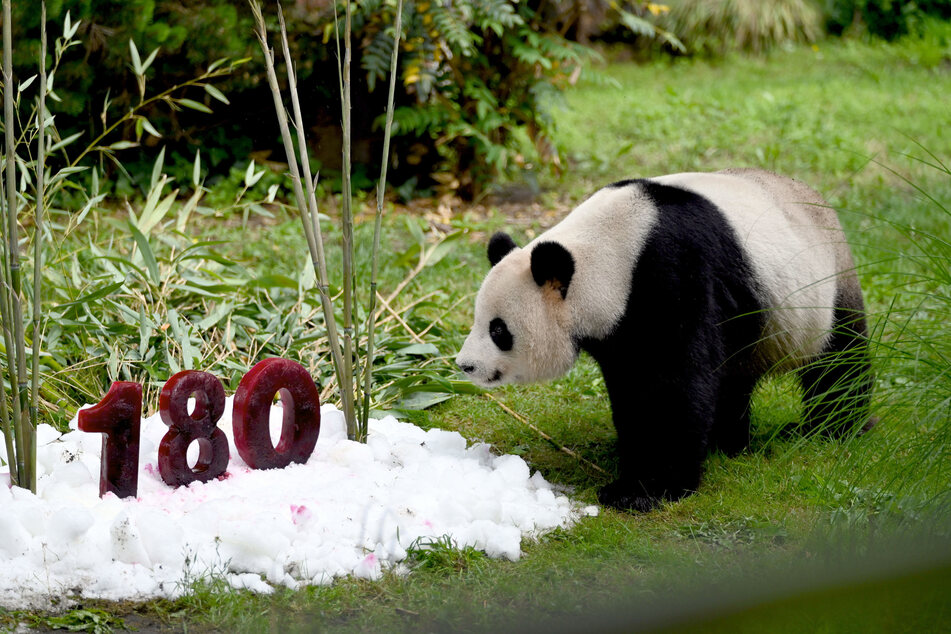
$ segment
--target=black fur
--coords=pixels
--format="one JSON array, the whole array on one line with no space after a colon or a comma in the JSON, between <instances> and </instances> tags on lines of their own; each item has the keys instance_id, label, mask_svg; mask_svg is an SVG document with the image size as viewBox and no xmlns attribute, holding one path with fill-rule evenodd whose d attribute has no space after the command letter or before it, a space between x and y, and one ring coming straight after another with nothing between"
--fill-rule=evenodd
<instances>
[{"instance_id":1,"label":"black fur","mask_svg":"<svg viewBox=\"0 0 951 634\"><path fill-rule=\"evenodd\" d=\"M495 345L502 351L510 351L514 345L513 337L509 330L505 321L500 318L494 318L489 325L490 337Z\"/></svg>"},{"instance_id":2,"label":"black fur","mask_svg":"<svg viewBox=\"0 0 951 634\"><path fill-rule=\"evenodd\" d=\"M848 302L841 297L837 297L833 329L825 351L819 358L802 368L799 373L804 392L805 417L804 431L808 433L819 431L835 436L843 436L858 430L866 431L868 422L868 412L872 386L872 378L867 343L867 326L862 306L847 306Z\"/></svg>"},{"instance_id":3,"label":"black fur","mask_svg":"<svg viewBox=\"0 0 951 634\"><path fill-rule=\"evenodd\" d=\"M575 265L573 257L561 244L546 241L538 243L533 249L531 255L531 270L535 283L540 286L550 283L555 289L559 290L563 299L565 298L575 270Z\"/></svg>"},{"instance_id":4,"label":"black fur","mask_svg":"<svg viewBox=\"0 0 951 634\"><path fill-rule=\"evenodd\" d=\"M507 234L503 232L497 232L491 236L488 246L487 252L490 263L493 267L507 254L516 247L514 240Z\"/></svg>"},{"instance_id":5,"label":"black fur","mask_svg":"<svg viewBox=\"0 0 951 634\"><path fill-rule=\"evenodd\" d=\"M750 437L750 396L761 374L753 365L752 352L762 333L764 315L755 275L726 218L712 202L688 191L647 181L624 181L613 187L640 186L657 206L659 217L635 266L626 311L613 333L603 340L583 339L578 345L592 355L602 368L618 435L619 479L600 490L600 502L623 509L650 510L663 499L676 500L698 488L704 457L714 447L731 454L747 448ZM855 392L857 406L864 405L865 384L857 384L839 371L820 373L807 369L804 373L812 420L830 417L832 400L841 394L829 386L842 384L840 391ZM858 336L865 331L853 312L851 321L837 313L840 328L830 348L861 354ZM856 371L866 367L856 362Z\"/></svg>"}]
</instances>

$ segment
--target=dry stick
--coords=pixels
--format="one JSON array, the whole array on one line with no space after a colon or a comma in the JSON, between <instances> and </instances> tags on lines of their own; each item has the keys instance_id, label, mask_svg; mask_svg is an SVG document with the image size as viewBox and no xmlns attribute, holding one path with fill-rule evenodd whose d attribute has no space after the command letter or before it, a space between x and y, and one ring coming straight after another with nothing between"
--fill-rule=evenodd
<instances>
[{"instance_id":1,"label":"dry stick","mask_svg":"<svg viewBox=\"0 0 951 634\"><path fill-rule=\"evenodd\" d=\"M528 426L542 437L561 451L581 462L591 467L600 473L605 475L609 475L604 469L584 458L572 450L560 444L551 437L504 404L491 394L486 392L485 396L496 403L507 413L520 422Z\"/></svg>"},{"instance_id":2,"label":"dry stick","mask_svg":"<svg viewBox=\"0 0 951 634\"><path fill-rule=\"evenodd\" d=\"M384 309L391 314L394 319L398 322L417 343L425 343L421 336L417 334L380 294L378 292L374 295L382 304ZM364 397L367 398L365 392Z\"/></svg>"},{"instance_id":3,"label":"dry stick","mask_svg":"<svg viewBox=\"0 0 951 634\"><path fill-rule=\"evenodd\" d=\"M333 310L333 304L329 296L329 287L323 241L319 220L315 188L316 182L311 175L308 152L293 63L290 53L285 22L282 9L279 3L278 12L283 53L287 70L288 84L292 105L303 179L306 190L306 207L302 207L301 211L306 233L309 226L315 248L316 258L312 258L312 264L318 279L318 290L321 296L329 342L332 350L335 373L339 374L343 368L340 349L340 342ZM353 393L349 390L340 389L341 402L344 412L353 411ZM356 425L351 425L351 419L347 418L348 438L355 438L357 434Z\"/></svg>"},{"instance_id":4,"label":"dry stick","mask_svg":"<svg viewBox=\"0 0 951 634\"><path fill-rule=\"evenodd\" d=\"M404 313L408 311L418 304L437 294L438 293L434 291L423 296L400 308L399 313ZM384 325L394 320L393 314L377 320L377 325ZM378 294L382 301L386 301L382 296ZM387 302L391 306L392 306L392 302Z\"/></svg>"},{"instance_id":5,"label":"dry stick","mask_svg":"<svg viewBox=\"0 0 951 634\"><path fill-rule=\"evenodd\" d=\"M395 88L401 27L403 1L398 0L394 33L394 40L391 58L389 91L388 96L380 179L377 188L377 201L372 254L370 290L370 306L367 316L367 343L364 372L364 404L361 425L363 435L367 433L374 349L375 314L377 294L378 255L380 242L384 197L389 156L389 150L395 98ZM408 329L404 321L394 313L398 320ZM392 313L392 309L387 302L387 307ZM422 342L421 338L416 336L417 341Z\"/></svg>"},{"instance_id":6,"label":"dry stick","mask_svg":"<svg viewBox=\"0 0 951 634\"><path fill-rule=\"evenodd\" d=\"M8 226L6 262L7 267L6 312L4 323L11 387L16 376L17 388L13 398L13 419L17 448L18 487L26 488L29 471L26 458L30 450L25 407L27 392L26 372L22 314L20 295L21 288L18 243L14 147L14 96L13 92L11 6L10 0L3 0L3 50L4 98L6 158L7 216ZM14 331L10 342L9 323L12 316ZM15 348L11 349L11 342Z\"/></svg>"},{"instance_id":7,"label":"dry stick","mask_svg":"<svg viewBox=\"0 0 951 634\"><path fill-rule=\"evenodd\" d=\"M41 309L43 226L45 209L45 130L47 81L46 66L47 39L46 24L46 7L45 0L41 0L40 87L37 122L39 131L37 154L36 197L34 239L33 317L32 354L32 363L31 425L30 488L35 491L36 485L36 433L39 423L38 409L39 395L39 359L42 340L41 323L42 314Z\"/></svg>"},{"instance_id":8,"label":"dry stick","mask_svg":"<svg viewBox=\"0 0 951 634\"><path fill-rule=\"evenodd\" d=\"M430 258L436 247L444 241L445 237L435 242L432 248L426 252L414 268L397 286L387 297L386 301L391 303L414 278L425 268L428 263ZM384 309L380 308L374 318L378 318L383 313Z\"/></svg>"},{"instance_id":9,"label":"dry stick","mask_svg":"<svg viewBox=\"0 0 951 634\"><path fill-rule=\"evenodd\" d=\"M428 326L419 333L420 338L426 335L433 327L441 322L443 317L444 317L450 313L460 304L464 301L469 300L471 296L464 296L457 300L438 317L432 320Z\"/></svg>"},{"instance_id":10,"label":"dry stick","mask_svg":"<svg viewBox=\"0 0 951 634\"><path fill-rule=\"evenodd\" d=\"M305 235L310 253L312 264L318 277L318 287L321 297L321 302L330 345L331 355L336 374L340 375L343 370L343 365L332 301L327 292L327 280L326 269L322 255L323 247L314 234L314 225L307 216L310 209L304 195L299 168L291 137L274 65L273 51L267 44L266 26L258 2L251 0L251 6L257 26L256 34L264 54L267 75L287 159L295 198L300 212ZM345 389L340 389L342 404L344 408L348 398ZM348 437L355 435L355 427L351 430L348 420Z\"/></svg>"}]
</instances>

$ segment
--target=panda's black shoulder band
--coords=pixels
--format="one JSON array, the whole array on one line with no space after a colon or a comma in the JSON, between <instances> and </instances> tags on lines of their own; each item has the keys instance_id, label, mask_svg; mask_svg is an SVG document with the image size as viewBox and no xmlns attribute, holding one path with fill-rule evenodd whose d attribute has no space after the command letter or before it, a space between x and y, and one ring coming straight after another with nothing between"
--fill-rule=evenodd
<instances>
[{"instance_id":1,"label":"panda's black shoulder band","mask_svg":"<svg viewBox=\"0 0 951 634\"><path fill-rule=\"evenodd\" d=\"M517 247L514 241L508 234L502 232L497 232L490 237L488 248L488 258L492 266L494 266L511 251Z\"/></svg>"},{"instance_id":2,"label":"panda's black shoulder band","mask_svg":"<svg viewBox=\"0 0 951 634\"><path fill-rule=\"evenodd\" d=\"M531 269L533 278L537 285L542 286L548 283L561 292L562 298L565 297L575 270L574 259L568 250L560 244L555 242L545 241L537 244L532 251L531 260Z\"/></svg>"}]
</instances>

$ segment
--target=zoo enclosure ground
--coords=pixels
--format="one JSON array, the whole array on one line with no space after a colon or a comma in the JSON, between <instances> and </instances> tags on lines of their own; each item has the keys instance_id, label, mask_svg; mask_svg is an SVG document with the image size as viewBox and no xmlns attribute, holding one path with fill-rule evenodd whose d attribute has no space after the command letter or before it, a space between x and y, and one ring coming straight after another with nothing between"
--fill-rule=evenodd
<instances>
[{"instance_id":1,"label":"zoo enclosure ground","mask_svg":"<svg viewBox=\"0 0 951 634\"><path fill-rule=\"evenodd\" d=\"M732 459L711 455L701 489L690 498L641 517L608 511L524 547L526 555L519 563L491 561L471 551L452 552L405 578L390 574L378 583L345 579L331 586L265 596L224 590L218 583L199 585L180 601L104 607L144 629L153 625L177 630L259 631L269 629L308 630L315 626L344 630L488 629L523 622L566 624L621 605L650 609L681 593L697 602L707 588L741 579L767 583L780 571L817 558L857 565L874 545L867 536L900 525L938 534L936 552L946 553L949 518L946 502L948 419L928 419L935 393L923 388L948 381L938 372L884 353L877 363L878 409L885 415L878 431L848 444L777 436L777 430L799 417L796 388L788 379L767 382L754 399L754 450ZM557 112L559 138L572 160L562 179L548 181L537 214L469 211L459 206L441 215L435 202L425 221L465 230L467 238L405 288L405 302L435 292L441 305L461 304L444 319L440 351L450 358L468 328L473 294L485 269L483 236L518 219L518 238L528 239L558 219L544 209L565 208L604 183L627 177L745 165L763 166L807 181L839 208L855 251L870 310L884 340L897 336L889 320L912 327L946 345L947 333L928 330L938 308L918 301L922 292L948 294L925 276L913 290L899 273L921 274L902 254L914 245L894 223L949 237L951 222L907 183L906 178L945 203L951 198L951 179L904 155L924 155L916 141L942 159L951 156L947 99L951 86L947 57L932 62L908 43L885 46L838 42L777 53L767 58L609 66L602 71L619 85L583 82L567 94L566 108ZM547 385L501 389L494 396L565 446L610 472L613 468L613 432L600 375L590 360L583 360L567 377ZM520 454L546 477L590 504L607 477L558 450L486 397L460 395L434 408L406 413L415 424L456 429L472 441L489 441L503 452ZM842 611L835 588L818 591L829 619L847 613L847 626L856 631L883 631L886 623L914 623L927 631L947 622L947 566L937 565L931 573L898 575L884 586L908 599L898 604L881 601L882 593L841 591L850 609ZM225 236L211 222L200 230L231 241L230 255L263 270L295 270L304 247L293 218L279 216L267 226L234 226ZM389 216L386 229L392 269L401 267L397 255L413 242L401 217ZM764 608L718 626L755 629L777 613ZM440 311L432 305L409 314L409 325L424 324ZM924 461L915 438L945 448ZM790 596L787 612L809 608ZM915 531L891 538L905 543Z\"/></svg>"}]
</instances>

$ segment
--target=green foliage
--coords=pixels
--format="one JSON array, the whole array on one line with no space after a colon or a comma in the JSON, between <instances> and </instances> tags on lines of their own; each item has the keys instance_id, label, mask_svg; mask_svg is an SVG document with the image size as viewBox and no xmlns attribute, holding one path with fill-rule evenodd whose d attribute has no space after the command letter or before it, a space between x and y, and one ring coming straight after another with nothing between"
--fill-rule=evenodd
<instances>
[{"instance_id":1,"label":"green foliage","mask_svg":"<svg viewBox=\"0 0 951 634\"><path fill-rule=\"evenodd\" d=\"M539 7L510 0L465 0L451 3L425 2L409 4L404 11L404 38L401 44L396 135L394 183L416 177L422 186L433 173L444 186L472 196L498 175L523 169L539 170L559 166L559 155L552 141L551 95L573 82L593 52L564 38L551 19L555 3ZM250 15L243 1L225 0L177 5L146 0L61 0L51 5L50 20L61 21L68 10L80 22L84 53L66 61L57 76L61 101L57 109L76 123L59 125L65 137L80 131L91 135L106 104L111 113L123 113L138 103L145 78L159 91L194 78L194 70L224 55L236 60L257 54ZM247 160L249 150L274 151L280 147L272 128L247 124L272 106L261 64L178 103L186 109L170 112L159 103L149 103L141 110L142 122L120 129L121 141L144 143L154 155L161 142L172 155L190 156L196 143L202 145L217 176L238 161ZM314 156L328 175L340 168L340 150L336 129L340 118L332 41L333 5L298 5L288 11L288 31L301 61L297 68L308 123L325 133ZM367 80L354 83L355 146L363 143L371 148L354 158L372 166L378 161L379 121L373 122L385 98L378 85L388 72L395 4L374 0L354 5L354 60ZM24 48L17 51L18 73L24 74L32 57L24 53L32 43L38 20L28 3L17 3L15 23ZM130 62L129 41L135 42L142 65L154 50L160 52L147 69ZM201 107L214 106L219 115L212 125ZM163 139L142 132L163 129ZM229 95L230 106L217 103L222 94ZM224 157L211 153L211 147L229 151Z\"/></svg>"},{"instance_id":2,"label":"green foliage","mask_svg":"<svg viewBox=\"0 0 951 634\"><path fill-rule=\"evenodd\" d=\"M401 73L404 93L395 116L396 133L423 140L429 151L427 156L410 156L402 159L431 166L435 179L445 187L470 197L481 192L492 178L519 169L537 169L559 164L559 155L552 141L553 121L548 114L553 94L573 82L585 62L595 58L591 50L566 40L543 19L543 12L523 3L495 0L488 2L417 2L411 14L404 17L406 32ZM370 36L363 51L362 62L371 84L385 66L388 36L384 27L392 21L387 9L371 13L363 6L364 31Z\"/></svg>"},{"instance_id":3,"label":"green foliage","mask_svg":"<svg viewBox=\"0 0 951 634\"><path fill-rule=\"evenodd\" d=\"M416 570L424 570L441 574L458 574L463 573L486 559L485 553L470 546L459 548L448 534L435 539L419 538L406 548L407 555L406 560L409 566Z\"/></svg>"},{"instance_id":4,"label":"green foliage","mask_svg":"<svg viewBox=\"0 0 951 634\"><path fill-rule=\"evenodd\" d=\"M113 615L104 610L96 608L80 608L67 611L61 615L51 616L44 616L36 615L30 617L29 621L32 627L73 632L88 632L92 634L110 634L116 630L123 630L128 629L123 619Z\"/></svg>"},{"instance_id":5,"label":"green foliage","mask_svg":"<svg viewBox=\"0 0 951 634\"><path fill-rule=\"evenodd\" d=\"M948 311L951 178L941 168L951 153L951 137L935 133L951 89L940 51L922 55L922 42L890 44L830 40L815 51L804 47L762 58L733 58L728 64L686 60L672 65L610 65L604 72L615 84L582 82L567 94L569 108L559 113L559 135L576 167L556 184L564 199L549 201L560 211L606 182L626 177L758 163L817 186L842 213L879 340L895 350L877 349L876 412L883 420L870 434L844 442L781 436L773 432L801 416L794 380L766 382L754 397L754 449L734 458L712 455L698 493L648 514L633 516L608 510L522 546L525 555L516 563L477 556L460 570L449 542L443 564L371 582L348 578L323 586L260 595L211 586L173 602L115 607L132 625L237 631L418 631L524 629L525 620L536 628L592 629L594 614L629 618L633 629L692 614L709 620L686 631L802 631L805 623L819 630L880 631L884 628L940 631L949 620L949 544L919 540L917 530L948 533L951 456ZM421 212L386 224L382 289L409 279L396 309L406 325L446 355L437 357L426 345L409 347L407 329L390 319L392 341L376 359L381 366L394 364L391 379L406 377L412 367L447 365L471 321L472 295L486 269L484 237L505 225L530 238L553 220L545 215L518 218L475 208L449 221L463 235L437 250L442 231L428 225ZM614 431L598 368L585 356L567 376L550 384L502 388L494 395L556 439L607 470L613 469ZM572 498L594 504L597 487L607 479L560 451L484 397L463 394L429 410L413 412L414 423L455 430L507 452L516 451L555 485L570 487ZM254 276L281 274L294 277L307 266L297 224L280 206L268 207L275 218L252 216L244 227L230 209L193 212L187 225L190 241L228 240L208 247ZM95 205L64 242L64 252L87 250L90 241L126 256L138 252L124 210ZM170 268L168 237L184 241L170 226L147 235L161 274ZM285 309L291 289L275 286L257 296L273 314ZM107 375L103 356L80 364L75 353L73 373ZM217 344L213 368L248 354L244 348L226 352ZM160 202L173 186L192 192L190 168L161 190ZM882 541L867 540L865 531L881 534L897 526L910 532ZM241 165L222 199L233 200L247 170ZM865 568L879 554L909 568ZM852 575L840 585L823 591L816 583L833 583L837 574ZM828 543L829 526L842 528L841 542ZM184 293L169 300L187 305L197 298ZM172 206L163 223L175 218L181 206ZM121 233L112 240L104 229L115 226ZM921 138L934 157L910 141ZM134 331L123 339L130 346L138 341ZM873 154L895 172L869 161ZM105 312L110 323L119 319L112 308ZM0 610L0 627L12 620Z\"/></svg>"},{"instance_id":6,"label":"green foliage","mask_svg":"<svg viewBox=\"0 0 951 634\"><path fill-rule=\"evenodd\" d=\"M825 7L827 27L832 34L843 34L850 31L865 31L874 36L888 40L893 40L909 33L919 31L924 16L932 16L946 20L951 18L951 3L947 0L825 0Z\"/></svg>"},{"instance_id":7,"label":"green foliage","mask_svg":"<svg viewBox=\"0 0 951 634\"><path fill-rule=\"evenodd\" d=\"M784 44L816 41L823 35L822 12L812 0L775 0L767 2L760 0L671 0L671 11L663 23L684 42L688 52L706 55L720 55L733 50L761 53Z\"/></svg>"}]
</instances>

